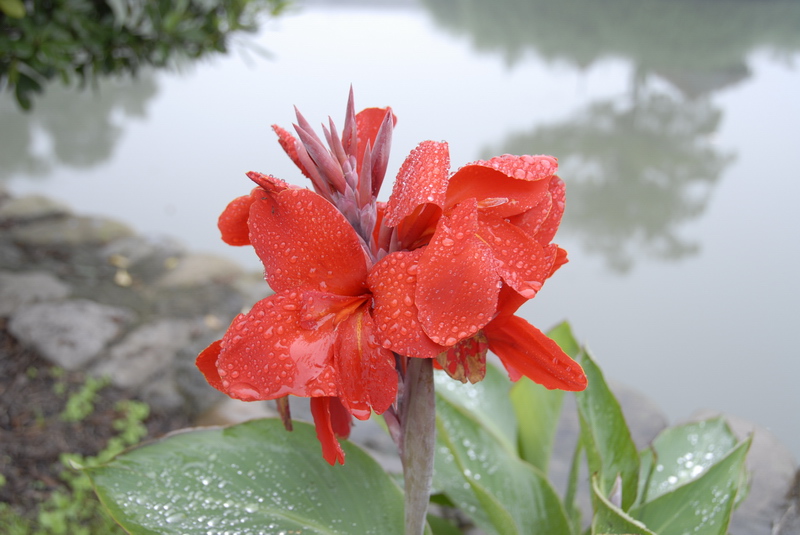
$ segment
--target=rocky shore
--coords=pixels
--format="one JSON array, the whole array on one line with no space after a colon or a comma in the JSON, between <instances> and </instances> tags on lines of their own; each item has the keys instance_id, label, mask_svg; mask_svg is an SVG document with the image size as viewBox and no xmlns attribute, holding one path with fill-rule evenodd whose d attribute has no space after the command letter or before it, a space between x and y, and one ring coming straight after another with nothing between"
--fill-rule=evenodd
<instances>
[{"instance_id":1,"label":"rocky shore","mask_svg":"<svg viewBox=\"0 0 800 535\"><path fill-rule=\"evenodd\" d=\"M143 237L127 226L111 219L78 215L57 201L41 196L14 197L0 187L0 333L8 343L0 344L0 361L16 375L24 372L8 364L24 353L70 372L107 377L116 390L145 401L160 415L176 415L172 421L198 425L230 423L275 414L270 404L263 402L246 404L229 400L207 385L193 364L197 353L211 341L220 337L234 315L269 293L260 273L247 273L229 259L187 251L173 239ZM788 449L758 425L728 417L739 434L755 433L748 461L753 476L749 498L736 513L730 532L735 535L787 535L800 533L800 489L796 463ZM639 446L644 446L668 423L662 413L641 394L622 386L615 388ZM388 468L400 471L392 442L375 426L358 422L352 438L368 448ZM9 413L11 385L25 383L25 378L5 377L0 390L0 413ZM558 439L566 444L577 437L577 421L565 419ZM15 460L0 440L0 472L8 478ZM564 453L554 461L554 469L565 473L571 448L559 448ZM291 406L294 417L308 417L301 404ZM12 422L3 421L0 431L10 436Z\"/></svg>"}]
</instances>

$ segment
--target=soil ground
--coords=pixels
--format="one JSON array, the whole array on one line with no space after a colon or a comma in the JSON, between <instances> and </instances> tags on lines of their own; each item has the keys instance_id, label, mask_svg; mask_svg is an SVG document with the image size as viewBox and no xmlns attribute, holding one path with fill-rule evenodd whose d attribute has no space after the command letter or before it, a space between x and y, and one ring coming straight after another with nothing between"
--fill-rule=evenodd
<instances>
[{"instance_id":1,"label":"soil ground","mask_svg":"<svg viewBox=\"0 0 800 535\"><path fill-rule=\"evenodd\" d=\"M136 399L131 393L111 386L102 387L95 399L95 410L81 422L66 422L60 417L70 394L78 391L86 383L84 373L59 371L32 350L22 347L5 329L5 320L0 319L0 473L5 479L5 484L0 487L0 502L7 502L19 513L31 515L53 490L63 485L59 475L64 469L59 462L59 455L64 452L78 453L85 456L95 455L106 446L107 440L116 433L111 424L121 415L115 409L116 402L125 399ZM172 430L187 426L189 422L187 415L160 413L152 409L145 423L149 438L160 436Z\"/></svg>"}]
</instances>

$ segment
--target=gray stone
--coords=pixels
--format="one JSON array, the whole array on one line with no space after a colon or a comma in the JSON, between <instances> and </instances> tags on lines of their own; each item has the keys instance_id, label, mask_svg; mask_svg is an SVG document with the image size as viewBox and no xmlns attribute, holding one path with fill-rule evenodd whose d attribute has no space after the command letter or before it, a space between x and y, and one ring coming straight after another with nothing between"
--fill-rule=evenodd
<instances>
[{"instance_id":1,"label":"gray stone","mask_svg":"<svg viewBox=\"0 0 800 535\"><path fill-rule=\"evenodd\" d=\"M0 223L33 221L32 220L50 217L60 217L70 214L69 208L63 204L46 197L39 195L30 195L22 197L14 198L8 200L0 206Z\"/></svg>"},{"instance_id":2,"label":"gray stone","mask_svg":"<svg viewBox=\"0 0 800 535\"><path fill-rule=\"evenodd\" d=\"M80 216L72 216L55 220L47 219L32 222L28 224L14 226L10 229L9 233L13 241L30 246L48 246L71 247L86 245L103 244L122 237L133 236L133 231L122 223L110 219Z\"/></svg>"},{"instance_id":3,"label":"gray stone","mask_svg":"<svg viewBox=\"0 0 800 535\"><path fill-rule=\"evenodd\" d=\"M55 301L60 300L68 296L70 292L70 287L48 273L42 272L17 273L13 272L0 272L0 316L9 316L15 310L24 305L45 301Z\"/></svg>"},{"instance_id":4,"label":"gray stone","mask_svg":"<svg viewBox=\"0 0 800 535\"><path fill-rule=\"evenodd\" d=\"M119 269L129 273L133 280L149 283L162 276L165 272L178 263L180 258L186 254L184 248L174 240L166 237L160 237L150 238L142 236L131 236L114 240L101 250L100 256Z\"/></svg>"},{"instance_id":5,"label":"gray stone","mask_svg":"<svg viewBox=\"0 0 800 535\"><path fill-rule=\"evenodd\" d=\"M179 260L176 266L165 274L156 284L162 287L175 287L198 286L203 284L224 282L228 283L234 281L244 273L241 267L231 260L214 255L206 254L190 254Z\"/></svg>"},{"instance_id":6,"label":"gray stone","mask_svg":"<svg viewBox=\"0 0 800 535\"><path fill-rule=\"evenodd\" d=\"M77 299L54 303L36 303L20 307L12 314L8 327L10 333L24 344L34 348L51 362L68 370L79 370L97 357L109 342L120 334L124 326L134 319L133 313L126 309L99 304L88 300Z\"/></svg>"},{"instance_id":7,"label":"gray stone","mask_svg":"<svg viewBox=\"0 0 800 535\"><path fill-rule=\"evenodd\" d=\"M164 373L172 365L178 350L186 345L202 331L202 322L195 320L173 319L162 319L139 327L131 332L123 339L109 350L108 357L98 362L90 372L97 375L108 376L116 386L127 388L141 387L154 376Z\"/></svg>"}]
</instances>

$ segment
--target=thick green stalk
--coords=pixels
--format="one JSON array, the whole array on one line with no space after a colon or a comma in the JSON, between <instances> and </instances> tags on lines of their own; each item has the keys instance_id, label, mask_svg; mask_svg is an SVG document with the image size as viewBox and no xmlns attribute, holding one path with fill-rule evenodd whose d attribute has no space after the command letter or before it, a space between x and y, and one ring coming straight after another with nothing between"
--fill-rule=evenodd
<instances>
[{"instance_id":1,"label":"thick green stalk","mask_svg":"<svg viewBox=\"0 0 800 535\"><path fill-rule=\"evenodd\" d=\"M405 491L405 535L422 535L425 529L427 512L429 503L434 460L436 424L435 415L435 402L432 359L410 358L407 367L401 424L403 429L401 455L403 468Z\"/></svg>"}]
</instances>

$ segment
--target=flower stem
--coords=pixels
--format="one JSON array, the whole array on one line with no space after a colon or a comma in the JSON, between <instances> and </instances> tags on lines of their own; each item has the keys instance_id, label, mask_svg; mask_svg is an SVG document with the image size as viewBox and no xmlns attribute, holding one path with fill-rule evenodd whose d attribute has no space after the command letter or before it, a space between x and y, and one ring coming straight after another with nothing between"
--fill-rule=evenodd
<instances>
[{"instance_id":1,"label":"flower stem","mask_svg":"<svg viewBox=\"0 0 800 535\"><path fill-rule=\"evenodd\" d=\"M432 359L409 358L405 382L405 388L401 419L403 431L402 436L401 458L403 466L405 493L405 535L422 535L425 528L433 471L436 425Z\"/></svg>"}]
</instances>

